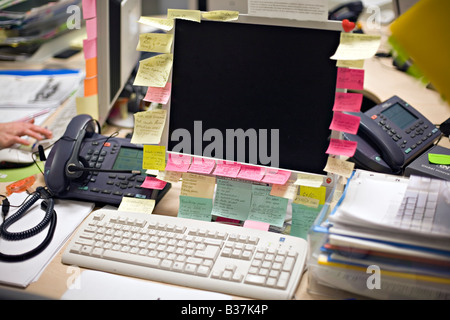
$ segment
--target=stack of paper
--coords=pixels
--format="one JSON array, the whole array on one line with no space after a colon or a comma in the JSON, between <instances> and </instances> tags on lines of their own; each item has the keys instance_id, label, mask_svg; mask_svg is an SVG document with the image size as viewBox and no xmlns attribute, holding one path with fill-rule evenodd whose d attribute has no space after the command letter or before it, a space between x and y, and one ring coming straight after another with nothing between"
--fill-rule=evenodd
<instances>
[{"instance_id":1,"label":"stack of paper","mask_svg":"<svg viewBox=\"0 0 450 320\"><path fill-rule=\"evenodd\" d=\"M450 299L450 187L449 182L420 177L402 178L381 174L376 174L358 170L350 180L340 201L325 223L326 236L312 258L312 272L315 277L325 284L358 294L381 299ZM412 204L414 189L418 190L418 196ZM422 182L429 183L426 188Z\"/></svg>"}]
</instances>

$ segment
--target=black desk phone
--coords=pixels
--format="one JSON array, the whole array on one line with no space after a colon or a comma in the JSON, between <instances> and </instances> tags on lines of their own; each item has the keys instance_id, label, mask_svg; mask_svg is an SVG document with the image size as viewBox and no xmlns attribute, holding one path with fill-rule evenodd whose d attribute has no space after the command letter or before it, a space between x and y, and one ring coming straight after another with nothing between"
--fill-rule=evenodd
<instances>
[{"instance_id":1,"label":"black desk phone","mask_svg":"<svg viewBox=\"0 0 450 320\"><path fill-rule=\"evenodd\" d=\"M96 121L87 115L78 115L71 120L63 136L53 147L45 164L44 176L47 187L55 197L63 199L75 199L104 204L119 205L123 197L160 200L169 189L171 184L167 184L164 190L153 190L140 187L147 176L142 168L143 148L130 143L128 139L113 137L107 137L100 134L100 129Z\"/></svg>"},{"instance_id":2,"label":"black desk phone","mask_svg":"<svg viewBox=\"0 0 450 320\"><path fill-rule=\"evenodd\" d=\"M398 97L395 96L363 113L348 113L362 117L357 135L344 134L344 139L358 142L357 150L352 160L356 165L362 169L391 174L401 174L404 167L415 158L430 148L435 141L441 136L441 131L420 113L407 103Z\"/></svg>"}]
</instances>

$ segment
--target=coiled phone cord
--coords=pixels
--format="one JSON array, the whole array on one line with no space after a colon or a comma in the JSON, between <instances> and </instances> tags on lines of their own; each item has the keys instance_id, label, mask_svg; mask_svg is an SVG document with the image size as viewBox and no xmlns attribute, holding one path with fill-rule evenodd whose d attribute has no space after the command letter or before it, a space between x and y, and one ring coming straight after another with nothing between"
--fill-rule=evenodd
<instances>
[{"instance_id":1,"label":"coiled phone cord","mask_svg":"<svg viewBox=\"0 0 450 320\"><path fill-rule=\"evenodd\" d=\"M28 201L13 215L9 218L5 220L0 229L0 237L9 241L17 241L29 238L41 232L50 222L50 226L46 237L40 245L34 249L26 253L17 255L7 255L0 252L0 261L13 262L18 262L27 260L35 256L44 250L52 240L56 226L57 216L54 207L54 200L45 188L39 186L36 191ZM25 231L14 233L7 231L8 228L16 222L41 198L47 199L41 203L41 209L45 211L45 215L42 221L34 227Z\"/></svg>"}]
</instances>

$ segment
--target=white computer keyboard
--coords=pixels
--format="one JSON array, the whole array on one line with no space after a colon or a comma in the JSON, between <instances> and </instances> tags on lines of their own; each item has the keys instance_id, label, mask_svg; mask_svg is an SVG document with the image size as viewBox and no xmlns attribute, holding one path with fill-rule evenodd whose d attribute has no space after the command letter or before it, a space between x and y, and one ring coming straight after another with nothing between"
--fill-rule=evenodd
<instances>
[{"instance_id":1,"label":"white computer keyboard","mask_svg":"<svg viewBox=\"0 0 450 320\"><path fill-rule=\"evenodd\" d=\"M91 214L80 227L63 254L62 261L66 264L141 278L245 297L260 299L292 299L303 273L307 251L307 242L303 239L286 235L217 223L155 215L101 209Z\"/></svg>"}]
</instances>

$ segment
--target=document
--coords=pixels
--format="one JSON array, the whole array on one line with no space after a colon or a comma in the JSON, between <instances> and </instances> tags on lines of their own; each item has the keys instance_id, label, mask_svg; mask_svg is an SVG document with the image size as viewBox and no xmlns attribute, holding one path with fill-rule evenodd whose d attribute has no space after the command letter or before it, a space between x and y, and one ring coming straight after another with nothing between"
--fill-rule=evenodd
<instances>
[{"instance_id":1,"label":"document","mask_svg":"<svg viewBox=\"0 0 450 320\"><path fill-rule=\"evenodd\" d=\"M222 179L217 179L217 186L215 199L212 214L222 217L243 221L247 220L251 204L252 188L252 183Z\"/></svg>"},{"instance_id":2,"label":"document","mask_svg":"<svg viewBox=\"0 0 450 320\"><path fill-rule=\"evenodd\" d=\"M182 178L181 195L186 196L201 198L207 198L212 199L214 196L215 185L216 181L215 177L211 176L201 175L189 173L183 173Z\"/></svg>"},{"instance_id":3,"label":"document","mask_svg":"<svg viewBox=\"0 0 450 320\"><path fill-rule=\"evenodd\" d=\"M142 112L138 112L133 115L135 120L133 136L132 135L131 143L136 144L159 144L161 139L165 124L166 124L167 110L161 110L151 110Z\"/></svg>"},{"instance_id":4,"label":"document","mask_svg":"<svg viewBox=\"0 0 450 320\"><path fill-rule=\"evenodd\" d=\"M278 227L283 227L284 222L287 210L288 203L288 199L274 196L270 195L271 190L271 186L256 185L252 185L252 197L248 219L254 221L264 222Z\"/></svg>"},{"instance_id":5,"label":"document","mask_svg":"<svg viewBox=\"0 0 450 320\"><path fill-rule=\"evenodd\" d=\"M166 53L140 61L138 71L133 85L137 86L158 87L165 87L169 78L172 67L173 61L173 55Z\"/></svg>"},{"instance_id":6,"label":"document","mask_svg":"<svg viewBox=\"0 0 450 320\"><path fill-rule=\"evenodd\" d=\"M200 198L188 196L180 195L180 203L178 213L178 217L182 218L193 219L203 221L211 221L211 215L213 204L213 200L208 198Z\"/></svg>"}]
</instances>

